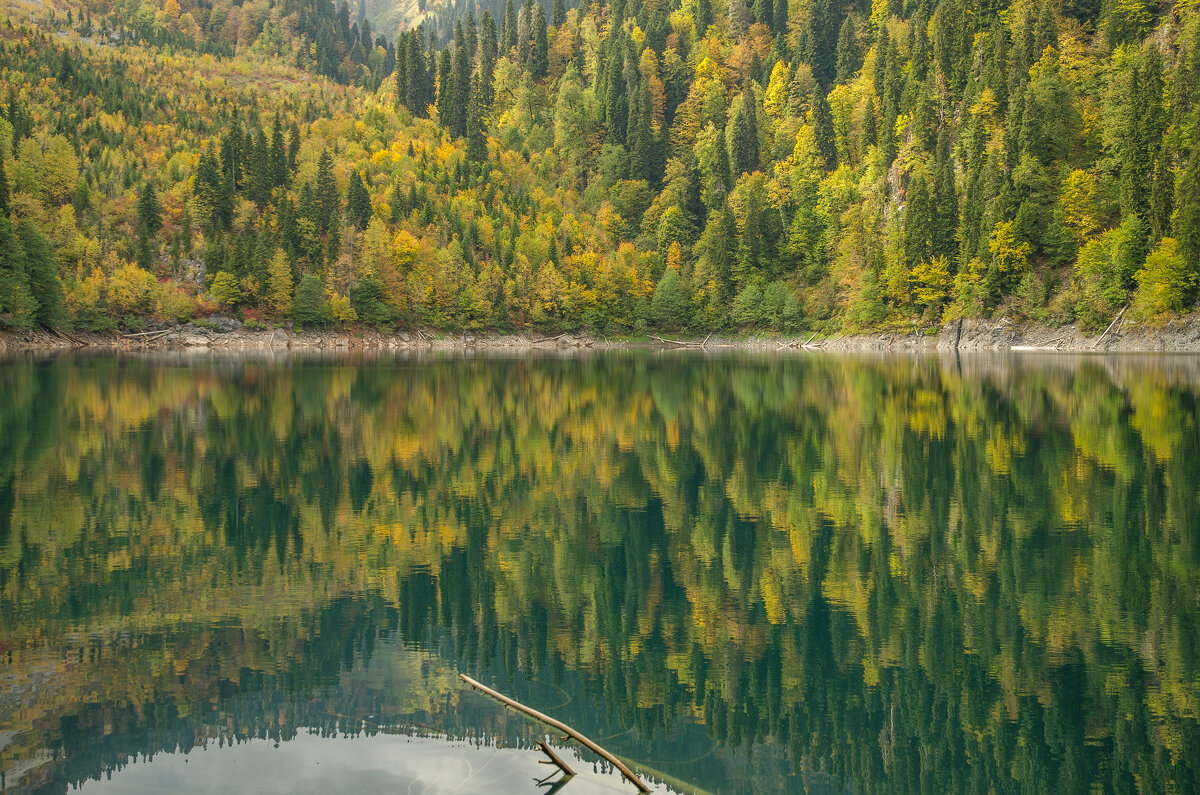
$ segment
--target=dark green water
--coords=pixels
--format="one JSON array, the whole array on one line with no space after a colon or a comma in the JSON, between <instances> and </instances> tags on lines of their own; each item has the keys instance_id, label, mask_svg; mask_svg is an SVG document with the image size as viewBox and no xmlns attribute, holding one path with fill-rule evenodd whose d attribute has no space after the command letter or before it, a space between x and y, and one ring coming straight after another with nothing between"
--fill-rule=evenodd
<instances>
[{"instance_id":1,"label":"dark green water","mask_svg":"<svg viewBox=\"0 0 1200 795\"><path fill-rule=\"evenodd\" d=\"M547 774L531 750L494 762L487 773L436 782L434 745L459 760L527 745L545 732L459 684L461 670L571 724L680 789L732 792L1200 792L1200 362L1190 359L702 357L673 353L525 359L382 359L67 358L0 362L0 769L5 787L55 792L80 785L124 791L273 789L359 792L399 780L444 791L537 791L528 772ZM324 764L329 777L314 785L296 758ZM561 792L590 792L581 777ZM620 792L611 777L594 786Z\"/></svg>"}]
</instances>

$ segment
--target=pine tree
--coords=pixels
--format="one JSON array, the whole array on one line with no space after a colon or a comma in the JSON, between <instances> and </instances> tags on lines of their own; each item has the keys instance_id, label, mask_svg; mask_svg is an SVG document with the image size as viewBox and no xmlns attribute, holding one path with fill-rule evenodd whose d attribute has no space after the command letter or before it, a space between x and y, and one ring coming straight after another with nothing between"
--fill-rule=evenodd
<instances>
[{"instance_id":1,"label":"pine tree","mask_svg":"<svg viewBox=\"0 0 1200 795\"><path fill-rule=\"evenodd\" d=\"M847 16L843 22L839 32L836 55L836 82L841 83L848 83L857 72L861 64L861 55L854 23L851 17Z\"/></svg>"},{"instance_id":2,"label":"pine tree","mask_svg":"<svg viewBox=\"0 0 1200 795\"><path fill-rule=\"evenodd\" d=\"M774 20L772 28L776 35L776 40L777 46L780 41L786 42L786 37L788 33L788 25L789 15L788 0L774 0Z\"/></svg>"},{"instance_id":3,"label":"pine tree","mask_svg":"<svg viewBox=\"0 0 1200 795\"><path fill-rule=\"evenodd\" d=\"M461 24L457 24L456 31L451 80L451 101L450 108L453 114L448 124L454 138L464 137L466 133L466 121L467 105L469 100L471 71L467 44ZM445 119L442 124L447 124Z\"/></svg>"},{"instance_id":4,"label":"pine tree","mask_svg":"<svg viewBox=\"0 0 1200 795\"><path fill-rule=\"evenodd\" d=\"M494 84L494 70L497 57L497 39L495 27L490 11L484 10L481 27L479 67L478 71L480 108L482 114L492 107Z\"/></svg>"},{"instance_id":5,"label":"pine tree","mask_svg":"<svg viewBox=\"0 0 1200 795\"><path fill-rule=\"evenodd\" d=\"M750 13L745 0L730 0L728 14L730 33L735 39L739 39L747 32L750 22Z\"/></svg>"},{"instance_id":6,"label":"pine tree","mask_svg":"<svg viewBox=\"0 0 1200 795\"><path fill-rule=\"evenodd\" d=\"M562 27L566 21L566 11L563 0L553 0L551 22L556 29Z\"/></svg>"},{"instance_id":7,"label":"pine tree","mask_svg":"<svg viewBox=\"0 0 1200 795\"><path fill-rule=\"evenodd\" d=\"M150 236L156 235L161 230L163 223L161 206L151 183L146 182L140 195L137 207L139 228Z\"/></svg>"},{"instance_id":8,"label":"pine tree","mask_svg":"<svg viewBox=\"0 0 1200 795\"><path fill-rule=\"evenodd\" d=\"M708 28L713 23L713 16L711 0L697 0L695 5L694 20L695 30L698 38L704 36Z\"/></svg>"},{"instance_id":9,"label":"pine tree","mask_svg":"<svg viewBox=\"0 0 1200 795\"><path fill-rule=\"evenodd\" d=\"M910 268L918 264L929 260L931 253L931 239L933 231L933 219L929 193L925 178L920 173L911 178L905 198L906 202L904 213L904 248L905 260Z\"/></svg>"},{"instance_id":10,"label":"pine tree","mask_svg":"<svg viewBox=\"0 0 1200 795\"><path fill-rule=\"evenodd\" d=\"M7 217L10 211L10 191L6 167L5 163L6 157L0 154L0 216Z\"/></svg>"},{"instance_id":11,"label":"pine tree","mask_svg":"<svg viewBox=\"0 0 1200 795\"><path fill-rule=\"evenodd\" d=\"M312 273L306 273L297 287L292 305L292 316L296 322L307 328L321 328L330 321L330 308L325 286L320 277Z\"/></svg>"},{"instance_id":12,"label":"pine tree","mask_svg":"<svg viewBox=\"0 0 1200 795\"><path fill-rule=\"evenodd\" d=\"M484 99L482 89L482 75L477 73L472 83L471 95L467 110L466 125L466 148L468 160L475 163L485 163L488 155L483 117L484 113Z\"/></svg>"},{"instance_id":13,"label":"pine tree","mask_svg":"<svg viewBox=\"0 0 1200 795\"><path fill-rule=\"evenodd\" d=\"M37 324L47 328L52 328L62 325L65 319L62 309L62 293L56 270L57 266L49 243L33 223L25 218L19 224L17 232L28 278L31 295L37 306L34 318Z\"/></svg>"},{"instance_id":14,"label":"pine tree","mask_svg":"<svg viewBox=\"0 0 1200 795\"><path fill-rule=\"evenodd\" d=\"M369 194L358 171L356 170L351 173L347 191L347 214L350 221L360 230L365 230L373 212Z\"/></svg>"},{"instance_id":15,"label":"pine tree","mask_svg":"<svg viewBox=\"0 0 1200 795\"><path fill-rule=\"evenodd\" d=\"M442 49L438 56L437 109L439 122L450 131L454 137L453 122L455 113L453 107L454 98L451 56L449 49Z\"/></svg>"},{"instance_id":16,"label":"pine tree","mask_svg":"<svg viewBox=\"0 0 1200 795\"><path fill-rule=\"evenodd\" d=\"M1178 250L1186 271L1190 277L1192 288L1185 300L1188 306L1196 300L1197 292L1200 287L1200 142L1193 142L1190 156L1178 179L1175 200L1174 230L1178 245Z\"/></svg>"},{"instance_id":17,"label":"pine tree","mask_svg":"<svg viewBox=\"0 0 1200 795\"><path fill-rule=\"evenodd\" d=\"M539 2L534 11L532 53L531 57L530 70L532 77L536 80L545 77L548 71L548 38L545 11Z\"/></svg>"},{"instance_id":18,"label":"pine tree","mask_svg":"<svg viewBox=\"0 0 1200 795\"><path fill-rule=\"evenodd\" d=\"M408 97L408 70L407 41L410 35L402 32L397 44L398 55L394 69L396 92L395 107L406 106Z\"/></svg>"},{"instance_id":19,"label":"pine tree","mask_svg":"<svg viewBox=\"0 0 1200 795\"><path fill-rule=\"evenodd\" d=\"M333 172L333 161L332 156L326 148L319 157L314 200L320 232L327 234L337 226L341 208L340 193Z\"/></svg>"},{"instance_id":20,"label":"pine tree","mask_svg":"<svg viewBox=\"0 0 1200 795\"><path fill-rule=\"evenodd\" d=\"M953 263L956 256L956 237L958 222L958 204L949 132L945 124L939 132L934 165L934 181L932 195L932 208L931 253L935 256L944 256Z\"/></svg>"},{"instance_id":21,"label":"pine tree","mask_svg":"<svg viewBox=\"0 0 1200 795\"><path fill-rule=\"evenodd\" d=\"M514 0L507 0L501 26L500 35L500 51L502 55L507 53L517 45L517 24Z\"/></svg>"},{"instance_id":22,"label":"pine tree","mask_svg":"<svg viewBox=\"0 0 1200 795\"><path fill-rule=\"evenodd\" d=\"M817 148L825 171L831 171L836 168L838 159L836 141L831 110L825 95L819 90L813 104L812 120Z\"/></svg>"}]
</instances>

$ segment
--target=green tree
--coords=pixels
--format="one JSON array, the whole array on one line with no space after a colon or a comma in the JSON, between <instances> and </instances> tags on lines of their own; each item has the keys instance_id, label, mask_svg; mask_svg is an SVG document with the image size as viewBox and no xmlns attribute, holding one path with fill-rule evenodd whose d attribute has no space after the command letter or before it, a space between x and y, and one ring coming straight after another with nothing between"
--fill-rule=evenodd
<instances>
[{"instance_id":1,"label":"green tree","mask_svg":"<svg viewBox=\"0 0 1200 795\"><path fill-rule=\"evenodd\" d=\"M302 278L297 286L292 306L292 318L304 328L321 328L330 322L330 304L324 283L318 275L311 273L307 273Z\"/></svg>"},{"instance_id":2,"label":"green tree","mask_svg":"<svg viewBox=\"0 0 1200 795\"><path fill-rule=\"evenodd\" d=\"M358 171L354 170L351 174L348 186L346 206L349 220L360 230L365 230L373 212L370 196Z\"/></svg>"},{"instance_id":3,"label":"green tree","mask_svg":"<svg viewBox=\"0 0 1200 795\"><path fill-rule=\"evenodd\" d=\"M690 300L677 272L672 269L666 269L655 290L652 301L652 314L655 321L662 329L672 330L686 328L689 324L689 316Z\"/></svg>"}]
</instances>

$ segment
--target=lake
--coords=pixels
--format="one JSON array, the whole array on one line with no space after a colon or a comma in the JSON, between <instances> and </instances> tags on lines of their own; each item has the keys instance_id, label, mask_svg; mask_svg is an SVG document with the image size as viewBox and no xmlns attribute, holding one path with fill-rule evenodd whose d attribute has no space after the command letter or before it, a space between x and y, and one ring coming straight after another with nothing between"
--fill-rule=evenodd
<instances>
[{"instance_id":1,"label":"lake","mask_svg":"<svg viewBox=\"0 0 1200 795\"><path fill-rule=\"evenodd\" d=\"M639 351L565 356L225 357L216 354L20 357L0 363L0 788L43 792L419 791L438 792L559 791L533 782L554 772L532 745L549 730L463 685L460 672L570 724L628 761L662 792L1200 792L1200 360L1185 357L857 356ZM590 754L552 738L579 773L560 792L635 792Z\"/></svg>"}]
</instances>

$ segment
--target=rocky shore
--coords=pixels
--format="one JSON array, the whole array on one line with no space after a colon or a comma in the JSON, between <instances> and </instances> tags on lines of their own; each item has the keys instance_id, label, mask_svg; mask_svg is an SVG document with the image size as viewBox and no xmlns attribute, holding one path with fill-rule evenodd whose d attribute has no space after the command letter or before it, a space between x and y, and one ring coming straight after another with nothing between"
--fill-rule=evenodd
<instances>
[{"instance_id":1,"label":"rocky shore","mask_svg":"<svg viewBox=\"0 0 1200 795\"><path fill-rule=\"evenodd\" d=\"M0 330L0 352L60 349L180 349L336 351L343 350L497 350L610 349L638 348L719 350L942 351L1140 352L1200 353L1200 315L1192 314L1155 327L1116 323L1106 331L1087 334L1072 326L1055 327L1017 324L1005 319L959 321L938 329L849 335L751 336L692 338L652 337L639 339L607 338L578 332L553 335L471 332L447 334L416 330L381 333L371 330L299 331L284 327L274 328L250 327L231 317L217 317L197 323L163 324L135 333L83 333L41 330Z\"/></svg>"}]
</instances>

